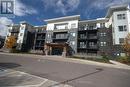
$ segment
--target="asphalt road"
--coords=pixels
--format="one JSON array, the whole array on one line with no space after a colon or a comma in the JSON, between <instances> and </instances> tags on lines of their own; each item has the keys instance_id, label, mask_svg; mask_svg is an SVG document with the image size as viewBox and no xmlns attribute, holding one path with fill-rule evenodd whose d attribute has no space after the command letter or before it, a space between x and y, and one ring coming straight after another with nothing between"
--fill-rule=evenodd
<instances>
[{"instance_id":1,"label":"asphalt road","mask_svg":"<svg viewBox=\"0 0 130 87\"><path fill-rule=\"evenodd\" d=\"M57 84L65 83L75 87L130 87L130 70L126 70L120 69L110 68L102 67L91 65L74 63L68 62L51 60L43 57L44 58L40 60L37 58L30 58L29 56L25 57L13 55L8 55L0 54L0 66L3 67L20 71L28 73L34 75L49 79L55 81L60 82Z\"/></svg>"}]
</instances>

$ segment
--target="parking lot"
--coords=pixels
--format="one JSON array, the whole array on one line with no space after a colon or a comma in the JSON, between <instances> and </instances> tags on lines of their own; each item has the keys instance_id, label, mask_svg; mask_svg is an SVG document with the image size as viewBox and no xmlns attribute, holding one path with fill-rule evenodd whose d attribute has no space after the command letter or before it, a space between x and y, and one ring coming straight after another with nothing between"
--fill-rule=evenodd
<instances>
[{"instance_id":1,"label":"parking lot","mask_svg":"<svg viewBox=\"0 0 130 87\"><path fill-rule=\"evenodd\" d=\"M36 56L32 55L18 54L0 54L0 67L2 67L0 70L0 87L130 87L130 83L129 85L130 79L130 70L124 69L115 68L111 67L100 66L91 64L87 64L86 62L81 62L78 60L76 60L74 61L68 58L67 59L65 58L53 56L42 56L38 55ZM66 85L63 84L68 84Z\"/></svg>"},{"instance_id":2,"label":"parking lot","mask_svg":"<svg viewBox=\"0 0 130 87\"><path fill-rule=\"evenodd\" d=\"M43 78L33 75L23 72L13 70L4 68L2 67L0 67L0 87L72 87L67 85L62 84L58 84L58 82L53 81Z\"/></svg>"}]
</instances>

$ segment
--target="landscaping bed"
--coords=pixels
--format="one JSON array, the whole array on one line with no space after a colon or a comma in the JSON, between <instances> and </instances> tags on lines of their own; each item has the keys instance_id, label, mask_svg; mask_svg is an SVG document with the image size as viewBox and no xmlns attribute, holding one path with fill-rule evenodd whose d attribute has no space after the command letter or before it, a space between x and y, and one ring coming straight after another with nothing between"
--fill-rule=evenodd
<instances>
[{"instance_id":1,"label":"landscaping bed","mask_svg":"<svg viewBox=\"0 0 130 87\"><path fill-rule=\"evenodd\" d=\"M101 58L88 57L83 57L73 56L70 58L80 59L93 61L105 63L107 63L112 64L110 63L108 58L101 57Z\"/></svg>"},{"instance_id":2,"label":"landscaping bed","mask_svg":"<svg viewBox=\"0 0 130 87\"><path fill-rule=\"evenodd\" d=\"M119 57L114 60L117 61L121 63L123 63L129 65L130 65L130 57L128 56L124 57Z\"/></svg>"}]
</instances>

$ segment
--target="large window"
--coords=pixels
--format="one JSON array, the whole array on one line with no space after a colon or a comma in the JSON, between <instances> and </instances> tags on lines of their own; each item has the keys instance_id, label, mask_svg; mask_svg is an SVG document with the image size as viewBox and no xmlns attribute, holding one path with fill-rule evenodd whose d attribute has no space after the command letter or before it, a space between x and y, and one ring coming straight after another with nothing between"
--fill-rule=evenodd
<instances>
[{"instance_id":1,"label":"large window","mask_svg":"<svg viewBox=\"0 0 130 87\"><path fill-rule=\"evenodd\" d=\"M122 20L122 19L126 19L126 15L124 14L118 14L117 17L117 19Z\"/></svg>"},{"instance_id":2,"label":"large window","mask_svg":"<svg viewBox=\"0 0 130 87\"><path fill-rule=\"evenodd\" d=\"M100 28L104 28L105 27L105 23L100 23Z\"/></svg>"},{"instance_id":3,"label":"large window","mask_svg":"<svg viewBox=\"0 0 130 87\"><path fill-rule=\"evenodd\" d=\"M91 47L95 46L95 43L93 42L89 42L89 46Z\"/></svg>"},{"instance_id":4,"label":"large window","mask_svg":"<svg viewBox=\"0 0 130 87\"><path fill-rule=\"evenodd\" d=\"M86 46L85 42L80 42L80 48L86 48Z\"/></svg>"},{"instance_id":5,"label":"large window","mask_svg":"<svg viewBox=\"0 0 130 87\"><path fill-rule=\"evenodd\" d=\"M22 31L25 27L26 26L21 26L21 29Z\"/></svg>"},{"instance_id":6,"label":"large window","mask_svg":"<svg viewBox=\"0 0 130 87\"><path fill-rule=\"evenodd\" d=\"M106 42L100 42L101 47L102 46L106 46Z\"/></svg>"},{"instance_id":7,"label":"large window","mask_svg":"<svg viewBox=\"0 0 130 87\"><path fill-rule=\"evenodd\" d=\"M80 34L80 38L83 39L87 38L86 37L86 35L84 34Z\"/></svg>"},{"instance_id":8,"label":"large window","mask_svg":"<svg viewBox=\"0 0 130 87\"><path fill-rule=\"evenodd\" d=\"M119 38L119 43L122 44L124 43L124 38Z\"/></svg>"},{"instance_id":9,"label":"large window","mask_svg":"<svg viewBox=\"0 0 130 87\"><path fill-rule=\"evenodd\" d=\"M71 28L76 28L76 23L72 23L71 26Z\"/></svg>"},{"instance_id":10,"label":"large window","mask_svg":"<svg viewBox=\"0 0 130 87\"><path fill-rule=\"evenodd\" d=\"M61 30L62 29L68 29L68 23L63 23L65 24L55 24L55 29Z\"/></svg>"},{"instance_id":11,"label":"large window","mask_svg":"<svg viewBox=\"0 0 130 87\"><path fill-rule=\"evenodd\" d=\"M102 36L106 36L106 33L100 33L101 38Z\"/></svg>"},{"instance_id":12,"label":"large window","mask_svg":"<svg viewBox=\"0 0 130 87\"><path fill-rule=\"evenodd\" d=\"M126 25L122 26L118 26L119 31L127 31L127 29Z\"/></svg>"},{"instance_id":13,"label":"large window","mask_svg":"<svg viewBox=\"0 0 130 87\"><path fill-rule=\"evenodd\" d=\"M23 33L20 33L20 36L23 36Z\"/></svg>"},{"instance_id":14,"label":"large window","mask_svg":"<svg viewBox=\"0 0 130 87\"><path fill-rule=\"evenodd\" d=\"M68 38L68 34L56 34L56 39L67 39Z\"/></svg>"},{"instance_id":15,"label":"large window","mask_svg":"<svg viewBox=\"0 0 130 87\"><path fill-rule=\"evenodd\" d=\"M72 32L71 34L74 38L76 35L76 33Z\"/></svg>"}]
</instances>

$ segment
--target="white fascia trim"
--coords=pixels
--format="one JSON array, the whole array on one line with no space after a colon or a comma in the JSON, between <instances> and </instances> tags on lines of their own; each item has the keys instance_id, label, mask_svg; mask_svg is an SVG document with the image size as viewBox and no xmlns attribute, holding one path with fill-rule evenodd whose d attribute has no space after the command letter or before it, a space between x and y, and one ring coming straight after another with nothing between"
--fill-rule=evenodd
<instances>
[{"instance_id":1,"label":"white fascia trim","mask_svg":"<svg viewBox=\"0 0 130 87\"><path fill-rule=\"evenodd\" d=\"M80 15L75 15L73 16L69 16L56 18L44 20L46 22L56 21L59 20L69 19L76 18L78 21L80 19Z\"/></svg>"}]
</instances>

